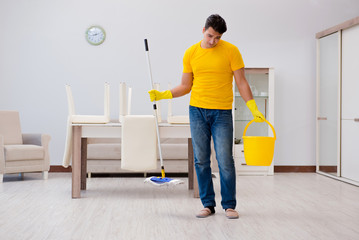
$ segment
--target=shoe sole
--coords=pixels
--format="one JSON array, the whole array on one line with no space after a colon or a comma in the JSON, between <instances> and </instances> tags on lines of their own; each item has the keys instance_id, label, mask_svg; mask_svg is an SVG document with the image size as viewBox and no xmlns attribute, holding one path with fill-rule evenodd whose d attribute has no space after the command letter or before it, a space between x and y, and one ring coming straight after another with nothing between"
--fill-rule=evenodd
<instances>
[{"instance_id":1,"label":"shoe sole","mask_svg":"<svg viewBox=\"0 0 359 240\"><path fill-rule=\"evenodd\" d=\"M197 218L206 218L212 215L214 215L214 213L211 213L207 215L196 215Z\"/></svg>"}]
</instances>

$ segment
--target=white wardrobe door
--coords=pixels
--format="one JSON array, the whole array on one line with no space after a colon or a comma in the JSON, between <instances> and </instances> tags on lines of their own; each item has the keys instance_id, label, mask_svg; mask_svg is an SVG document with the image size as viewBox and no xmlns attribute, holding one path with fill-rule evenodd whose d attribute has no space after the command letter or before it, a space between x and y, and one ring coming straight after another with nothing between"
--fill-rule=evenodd
<instances>
[{"instance_id":1,"label":"white wardrobe door","mask_svg":"<svg viewBox=\"0 0 359 240\"><path fill-rule=\"evenodd\" d=\"M355 181L359 181L359 122L354 121L355 118L359 118L359 43L359 25L342 31L342 140L341 163L341 176Z\"/></svg>"},{"instance_id":2,"label":"white wardrobe door","mask_svg":"<svg viewBox=\"0 0 359 240\"><path fill-rule=\"evenodd\" d=\"M359 24L353 27L342 31L342 119L350 119L359 118Z\"/></svg>"},{"instance_id":3,"label":"white wardrobe door","mask_svg":"<svg viewBox=\"0 0 359 240\"><path fill-rule=\"evenodd\" d=\"M319 71L318 100L319 102L317 112L317 134L318 139L317 152L317 159L319 167L319 170L325 172L337 175L337 171L329 170L330 169L337 169L338 163L338 148L340 136L338 130L339 98L338 94L339 94L338 88L340 87L340 77L339 70L340 72L339 43L339 32L337 32L319 39L318 52L320 61L318 63Z\"/></svg>"},{"instance_id":4,"label":"white wardrobe door","mask_svg":"<svg viewBox=\"0 0 359 240\"><path fill-rule=\"evenodd\" d=\"M341 170L342 176L351 180L358 181L359 183L359 150L358 145L359 139L358 141L359 135L359 122L355 122L352 120L342 120L342 159Z\"/></svg>"}]
</instances>

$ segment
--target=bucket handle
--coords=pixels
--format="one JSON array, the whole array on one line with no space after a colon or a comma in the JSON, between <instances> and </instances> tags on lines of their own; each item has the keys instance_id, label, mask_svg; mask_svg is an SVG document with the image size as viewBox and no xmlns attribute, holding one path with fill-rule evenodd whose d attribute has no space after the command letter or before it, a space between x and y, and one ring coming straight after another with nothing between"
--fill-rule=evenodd
<instances>
[{"instance_id":1,"label":"bucket handle","mask_svg":"<svg viewBox=\"0 0 359 240\"><path fill-rule=\"evenodd\" d=\"M265 119L264 120L271 128L273 132L274 136L274 140L276 140L276 133L274 128L270 122ZM251 123L252 124L254 121L254 119L250 121L246 126L243 133L243 136L245 136L247 129Z\"/></svg>"}]
</instances>

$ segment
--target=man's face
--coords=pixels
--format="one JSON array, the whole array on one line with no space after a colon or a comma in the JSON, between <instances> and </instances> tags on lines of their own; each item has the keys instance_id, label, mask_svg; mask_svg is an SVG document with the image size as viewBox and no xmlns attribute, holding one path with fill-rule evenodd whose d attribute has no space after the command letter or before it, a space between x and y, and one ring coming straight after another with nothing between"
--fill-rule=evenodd
<instances>
[{"instance_id":1,"label":"man's face","mask_svg":"<svg viewBox=\"0 0 359 240\"><path fill-rule=\"evenodd\" d=\"M221 34L217 32L211 27L209 27L206 31L204 27L203 30L204 37L201 46L203 48L212 48L216 46L220 39L222 35L223 34Z\"/></svg>"}]
</instances>

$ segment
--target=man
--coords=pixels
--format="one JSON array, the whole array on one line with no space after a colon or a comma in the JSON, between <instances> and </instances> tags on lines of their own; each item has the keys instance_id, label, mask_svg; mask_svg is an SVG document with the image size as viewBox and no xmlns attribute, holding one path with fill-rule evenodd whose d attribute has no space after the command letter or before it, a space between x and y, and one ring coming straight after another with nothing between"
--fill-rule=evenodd
<instances>
[{"instance_id":1,"label":"man","mask_svg":"<svg viewBox=\"0 0 359 240\"><path fill-rule=\"evenodd\" d=\"M169 99L182 96L192 91L190 101L189 111L191 134L193 146L195 167L198 181L200 198L204 207L196 216L200 218L207 217L215 213L215 200L210 163L211 148L210 144L212 136L219 168L222 200L221 204L228 218L233 219L240 217L236 209L236 180L235 169L232 151L233 147L233 128L232 115L233 93L233 75L240 93L257 122L263 121L264 117L257 107L245 76L242 57L237 47L220 39L227 29L225 21L220 15L214 14L207 18L203 32L203 40L186 50L183 60L183 71L181 84L170 90L161 92L154 90L149 91L151 101L165 99Z\"/></svg>"}]
</instances>

